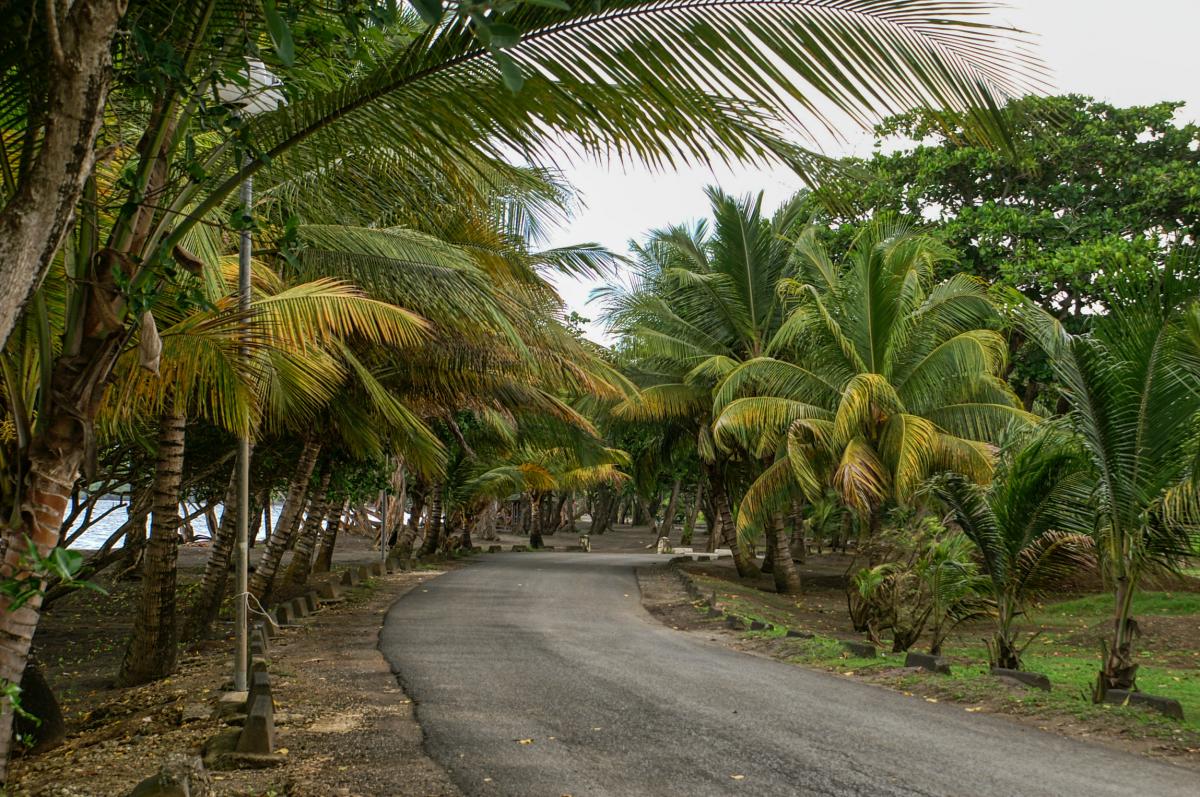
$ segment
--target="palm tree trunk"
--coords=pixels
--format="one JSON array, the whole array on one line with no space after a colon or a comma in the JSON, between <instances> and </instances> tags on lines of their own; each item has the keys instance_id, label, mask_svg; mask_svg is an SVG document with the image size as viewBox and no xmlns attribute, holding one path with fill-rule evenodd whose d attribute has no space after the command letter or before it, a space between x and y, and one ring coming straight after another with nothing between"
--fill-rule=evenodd
<instances>
[{"instance_id":1,"label":"palm tree trunk","mask_svg":"<svg viewBox=\"0 0 1200 797\"><path fill-rule=\"evenodd\" d=\"M733 519L730 501L723 478L718 466L714 464L707 464L710 489L725 544L730 548L737 573L742 578L749 578L758 574L758 570L739 541Z\"/></svg>"},{"instance_id":2,"label":"palm tree trunk","mask_svg":"<svg viewBox=\"0 0 1200 797\"><path fill-rule=\"evenodd\" d=\"M394 550L394 557L406 562L412 555L412 548L419 535L421 518L424 512L428 490L426 483L419 479L414 479L411 492L412 496L412 505L409 520L398 540Z\"/></svg>"},{"instance_id":3,"label":"palm tree trunk","mask_svg":"<svg viewBox=\"0 0 1200 797\"><path fill-rule=\"evenodd\" d=\"M681 485L681 480L677 478L673 484L671 494L669 498L662 522L659 526L658 536L669 538L673 529L674 521Z\"/></svg>"},{"instance_id":4,"label":"palm tree trunk","mask_svg":"<svg viewBox=\"0 0 1200 797\"><path fill-rule=\"evenodd\" d=\"M1112 644L1106 651L1104 667L1100 674L1100 687L1097 691L1101 699L1105 690L1112 689L1132 690L1135 686L1138 666L1133 659L1133 640L1138 631L1137 623L1131 616L1133 598L1135 591L1135 586L1127 573L1117 577Z\"/></svg>"},{"instance_id":5,"label":"palm tree trunk","mask_svg":"<svg viewBox=\"0 0 1200 797\"><path fill-rule=\"evenodd\" d=\"M784 527L782 513L774 512L767 524L774 532L768 534L768 539L773 542L773 565L772 572L777 593L792 595L801 594L802 590L801 578L792 556L791 551L790 538Z\"/></svg>"},{"instance_id":6,"label":"palm tree trunk","mask_svg":"<svg viewBox=\"0 0 1200 797\"><path fill-rule=\"evenodd\" d=\"M703 483L699 479L696 486L696 491L693 502L687 511L687 515L681 539L681 545L692 545L693 543L696 521L702 504L703 494Z\"/></svg>"},{"instance_id":7,"label":"palm tree trunk","mask_svg":"<svg viewBox=\"0 0 1200 797\"><path fill-rule=\"evenodd\" d=\"M330 505L326 519L326 528L321 540L321 545L313 565L313 572L320 573L328 573L332 566L332 558L341 524L349 503L348 498L340 504Z\"/></svg>"},{"instance_id":8,"label":"palm tree trunk","mask_svg":"<svg viewBox=\"0 0 1200 797\"><path fill-rule=\"evenodd\" d=\"M141 598L133 632L117 680L124 687L167 677L175 668L177 654L176 587L180 486L184 451L185 419L180 412L162 416L155 478L153 519L145 556Z\"/></svg>"},{"instance_id":9,"label":"palm tree trunk","mask_svg":"<svg viewBox=\"0 0 1200 797\"><path fill-rule=\"evenodd\" d=\"M320 443L310 438L305 443L278 522L269 540L265 543L263 553L251 578L249 588L253 596L261 603L266 604L281 559L285 550L290 547L299 524L307 490L321 447Z\"/></svg>"},{"instance_id":10,"label":"palm tree trunk","mask_svg":"<svg viewBox=\"0 0 1200 797\"><path fill-rule=\"evenodd\" d=\"M213 537L209 555L192 610L185 637L189 639L196 639L205 634L217 615L226 590L230 562L237 535L237 516L238 474L236 464L233 469L225 495L221 520Z\"/></svg>"},{"instance_id":11,"label":"palm tree trunk","mask_svg":"<svg viewBox=\"0 0 1200 797\"><path fill-rule=\"evenodd\" d=\"M544 496L530 496L530 513L531 517L530 530L529 546L536 549L544 547L544 542L541 533L541 527L542 521L540 516L544 509Z\"/></svg>"},{"instance_id":12,"label":"palm tree trunk","mask_svg":"<svg viewBox=\"0 0 1200 797\"><path fill-rule=\"evenodd\" d=\"M293 585L301 585L305 584L311 571L313 551L323 522L328 510L327 495L332 473L330 467L325 465L318 485L313 493L309 502L307 517L302 532L297 539L285 580Z\"/></svg>"},{"instance_id":13,"label":"palm tree trunk","mask_svg":"<svg viewBox=\"0 0 1200 797\"><path fill-rule=\"evenodd\" d=\"M430 509L428 521L426 525L425 538L417 556L431 556L439 550L442 539L443 522L442 483L434 482L431 487L429 499Z\"/></svg>"}]
</instances>

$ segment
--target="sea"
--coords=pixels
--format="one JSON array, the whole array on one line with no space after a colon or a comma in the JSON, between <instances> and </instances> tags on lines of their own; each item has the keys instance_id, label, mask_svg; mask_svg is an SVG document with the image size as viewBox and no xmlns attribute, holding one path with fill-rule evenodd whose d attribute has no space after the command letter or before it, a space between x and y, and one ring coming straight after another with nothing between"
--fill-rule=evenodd
<instances>
[{"instance_id":1,"label":"sea","mask_svg":"<svg viewBox=\"0 0 1200 797\"><path fill-rule=\"evenodd\" d=\"M127 521L129 501L112 498L103 498L98 500L92 517L98 516L110 509L114 510L86 530L70 547L75 549L92 550L100 548L114 532ZM197 538L207 538L209 533L207 524L203 516L196 516L190 522ZM282 503L272 505L272 529L277 524L282 510ZM184 516L197 510L199 506L184 503L182 510ZM265 530L260 525L258 540L265 539ZM219 504L216 507L217 519L221 517L223 506ZM121 547L122 541L117 543L117 547ZM74 530L74 525L68 534Z\"/></svg>"}]
</instances>

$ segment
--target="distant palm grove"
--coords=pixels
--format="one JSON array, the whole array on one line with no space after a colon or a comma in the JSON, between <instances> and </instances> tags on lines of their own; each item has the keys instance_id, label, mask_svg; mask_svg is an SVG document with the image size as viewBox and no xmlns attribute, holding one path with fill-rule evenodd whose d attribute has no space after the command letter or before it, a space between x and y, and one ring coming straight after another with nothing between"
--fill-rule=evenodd
<instances>
[{"instance_id":1,"label":"distant palm grove","mask_svg":"<svg viewBox=\"0 0 1200 797\"><path fill-rule=\"evenodd\" d=\"M5 760L40 617L73 589L134 577L142 583L118 682L128 686L170 677L182 649L208 636L233 605L240 465L250 469L246 511L256 562L247 591L259 604L329 568L339 539L360 535L403 559L452 554L511 533L540 548L551 534L602 536L618 523L649 527L647 542L730 552L738 578L802 597L805 557L828 548L852 554L845 601L855 631L902 652L926 639L934 655L958 622L985 622L989 665L1018 671L1034 630L1026 615L1042 595L1070 584L1111 593L1111 627L1095 658L1094 700L1137 686L1138 588L1195 567L1200 541L1200 128L1177 122L1175 103L1123 109L1080 96L1047 96L1046 77L1015 31L989 26L974 2L595 0L293 2L78 0L70 4L17 3L0 45L0 383L0 682L4 684L1 760ZM569 169L574 154L651 165L726 162L793 168L796 194L778 207L710 187L708 219L683 219L667 205L625 253L588 243L548 248L549 234L579 209ZM803 148L814 129L872 125L883 146L869 159L833 159ZM563 276L603 281L590 303L611 344L590 341L553 286ZM181 590L176 557L197 524L211 541L200 583ZM94 551L77 546L117 496L123 523Z\"/></svg>"}]
</instances>

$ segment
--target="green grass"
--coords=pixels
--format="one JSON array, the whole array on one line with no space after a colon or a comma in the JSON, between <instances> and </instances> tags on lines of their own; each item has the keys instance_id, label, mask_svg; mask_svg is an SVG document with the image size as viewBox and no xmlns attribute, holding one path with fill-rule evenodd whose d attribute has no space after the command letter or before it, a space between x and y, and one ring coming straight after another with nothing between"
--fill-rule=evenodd
<instances>
[{"instance_id":1,"label":"green grass","mask_svg":"<svg viewBox=\"0 0 1200 797\"><path fill-rule=\"evenodd\" d=\"M1145 615L1178 616L1200 614L1200 594L1181 592L1143 592L1135 595L1132 612L1134 616ZM1108 594L1097 594L1082 598L1048 605L1039 612L1039 616L1054 617L1084 617L1093 616L1098 620L1108 618L1113 610L1113 597Z\"/></svg>"}]
</instances>

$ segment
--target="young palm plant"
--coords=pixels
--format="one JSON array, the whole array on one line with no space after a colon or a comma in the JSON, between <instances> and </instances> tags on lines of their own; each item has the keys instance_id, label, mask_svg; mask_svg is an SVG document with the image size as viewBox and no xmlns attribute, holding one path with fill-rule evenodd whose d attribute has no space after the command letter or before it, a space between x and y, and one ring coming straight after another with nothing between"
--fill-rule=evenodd
<instances>
[{"instance_id":1,"label":"young palm plant","mask_svg":"<svg viewBox=\"0 0 1200 797\"><path fill-rule=\"evenodd\" d=\"M1103 573L1114 588L1113 630L1102 651L1103 665L1096 684L1096 700L1102 699L1106 689L1133 689L1138 667L1133 658L1133 641L1139 630L1131 614L1134 597L1143 575L1156 569L1177 567L1185 557L1196 554L1200 529L1200 503L1196 500L1198 436L1200 425L1200 312L1195 303L1196 279L1182 276L1173 264L1144 288L1128 288L1114 296L1107 313L1095 316L1090 332L1070 335L1052 315L1026 302L1016 309L1027 333L1045 350L1069 408L1068 419L1093 467L1094 479L1079 495L1095 512L1092 534Z\"/></svg>"},{"instance_id":2,"label":"young palm plant","mask_svg":"<svg viewBox=\"0 0 1200 797\"><path fill-rule=\"evenodd\" d=\"M947 506L955 523L976 547L988 588L986 593L994 603L996 628L988 645L990 666L1016 670L1022 668L1018 623L1031 599L1038 597L1039 592L1095 565L1091 536L1093 509L1079 499L1087 494L1096 477L1078 440L1057 425L1049 425L1011 441L1003 450L992 483L983 487L955 474L934 482L932 491Z\"/></svg>"}]
</instances>

